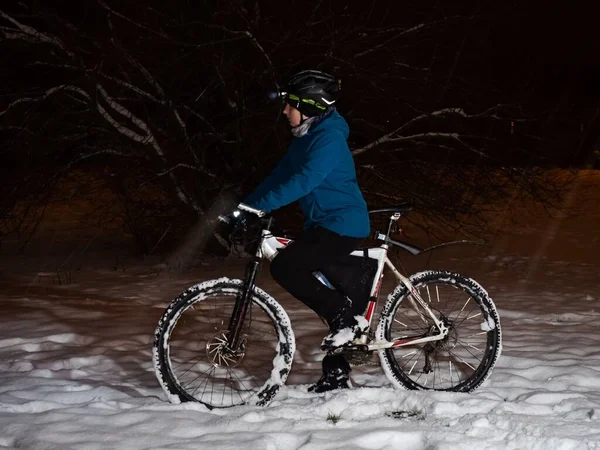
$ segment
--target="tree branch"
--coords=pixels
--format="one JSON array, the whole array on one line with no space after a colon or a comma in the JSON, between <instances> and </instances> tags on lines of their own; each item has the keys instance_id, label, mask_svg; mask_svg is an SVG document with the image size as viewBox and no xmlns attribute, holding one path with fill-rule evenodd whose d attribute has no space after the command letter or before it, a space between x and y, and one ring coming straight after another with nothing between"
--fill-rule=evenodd
<instances>
[{"instance_id":1,"label":"tree branch","mask_svg":"<svg viewBox=\"0 0 600 450\"><path fill-rule=\"evenodd\" d=\"M34 28L21 23L4 12L0 9L0 16L7 20L16 26L18 30L4 27L0 27L0 29L4 34L7 39L24 39L25 36L32 42L36 42L49 44L59 48L72 58L73 53L67 50L62 42L58 37L45 33L39 31Z\"/></svg>"},{"instance_id":2,"label":"tree branch","mask_svg":"<svg viewBox=\"0 0 600 450\"><path fill-rule=\"evenodd\" d=\"M446 118L454 116L462 118L466 120L471 119L486 117L499 120L508 120L510 116L502 117L497 113L512 107L509 105L497 105L480 113L468 115L462 108L446 108L435 111L412 118L401 126L363 147L353 150L352 154L356 156L387 142L402 141L417 139L437 137L442 137L451 138L457 140L463 145L465 145L479 154L483 155L483 153L472 148L459 139L460 135L457 133L441 133L437 132L419 133L407 136L399 135L416 124L430 119L439 117ZM509 120L520 121L525 121L528 119L518 118L512 118Z\"/></svg>"},{"instance_id":3,"label":"tree branch","mask_svg":"<svg viewBox=\"0 0 600 450\"><path fill-rule=\"evenodd\" d=\"M41 96L37 97L25 97L15 100L8 105L3 111L0 111L0 117L1 117L14 107L22 103L37 102L41 101L49 97L58 92L62 91L66 91L75 92L81 95L87 99L91 101L90 96L82 89L78 87L70 85L61 85L49 89L44 92Z\"/></svg>"}]
</instances>

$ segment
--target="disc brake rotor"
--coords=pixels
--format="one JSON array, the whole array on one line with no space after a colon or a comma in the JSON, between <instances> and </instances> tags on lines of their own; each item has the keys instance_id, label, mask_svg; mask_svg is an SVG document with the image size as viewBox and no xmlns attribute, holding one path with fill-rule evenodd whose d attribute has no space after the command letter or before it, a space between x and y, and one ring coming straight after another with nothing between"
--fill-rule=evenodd
<instances>
[{"instance_id":1,"label":"disc brake rotor","mask_svg":"<svg viewBox=\"0 0 600 450\"><path fill-rule=\"evenodd\" d=\"M208 358L212 365L216 367L223 367L232 368L237 366L244 359L248 335L242 335L240 338L236 349L230 348L228 336L228 330L220 331L206 344L206 350Z\"/></svg>"}]
</instances>

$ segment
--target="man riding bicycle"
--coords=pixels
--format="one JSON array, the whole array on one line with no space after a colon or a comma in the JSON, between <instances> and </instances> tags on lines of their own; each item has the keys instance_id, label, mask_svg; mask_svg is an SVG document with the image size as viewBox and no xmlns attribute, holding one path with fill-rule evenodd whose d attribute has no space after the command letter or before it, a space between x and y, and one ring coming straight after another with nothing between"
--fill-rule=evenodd
<instances>
[{"instance_id":1,"label":"man riding bicycle","mask_svg":"<svg viewBox=\"0 0 600 450\"><path fill-rule=\"evenodd\" d=\"M330 332L323 340L321 349L328 351L348 344L363 333L368 323L361 316L367 304L352 301L341 292L329 289L314 277L313 272L348 256L371 233L366 203L358 185L353 158L347 143L349 127L334 106L340 94L340 82L327 73L314 70L305 70L293 76L282 88L280 94L285 103L283 113L287 118L294 137L287 151L278 164L268 176L242 203L269 213L293 202L298 201L305 217L304 230L287 248L281 250L271 263L271 274L277 283L323 318L329 326ZM343 355L327 355L323 360L323 377L308 389L312 392L322 392L349 387L350 366Z\"/></svg>"}]
</instances>

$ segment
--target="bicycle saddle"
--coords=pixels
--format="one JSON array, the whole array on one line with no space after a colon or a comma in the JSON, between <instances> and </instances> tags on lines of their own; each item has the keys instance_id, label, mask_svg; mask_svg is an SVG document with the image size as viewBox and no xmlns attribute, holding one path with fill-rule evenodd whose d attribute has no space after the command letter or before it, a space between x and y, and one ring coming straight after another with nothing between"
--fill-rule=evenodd
<instances>
[{"instance_id":1,"label":"bicycle saddle","mask_svg":"<svg viewBox=\"0 0 600 450\"><path fill-rule=\"evenodd\" d=\"M408 212L412 210L414 205L414 201L410 200L399 204L398 205L384 208L376 209L368 211L369 214L378 213L404 213Z\"/></svg>"}]
</instances>

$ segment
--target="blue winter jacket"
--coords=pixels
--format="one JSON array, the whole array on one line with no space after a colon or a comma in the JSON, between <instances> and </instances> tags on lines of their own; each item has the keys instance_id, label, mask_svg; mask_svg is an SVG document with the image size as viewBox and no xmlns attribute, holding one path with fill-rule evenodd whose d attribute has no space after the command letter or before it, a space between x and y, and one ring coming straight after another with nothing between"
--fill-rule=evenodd
<instances>
[{"instance_id":1,"label":"blue winter jacket","mask_svg":"<svg viewBox=\"0 0 600 450\"><path fill-rule=\"evenodd\" d=\"M312 126L304 136L294 139L279 163L264 181L242 202L254 207L269 212L298 200L305 217L305 231L318 225L344 236L363 238L369 236L370 226L366 203L358 186L353 158L347 143L349 128L345 120L335 110L322 121Z\"/></svg>"}]
</instances>

